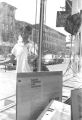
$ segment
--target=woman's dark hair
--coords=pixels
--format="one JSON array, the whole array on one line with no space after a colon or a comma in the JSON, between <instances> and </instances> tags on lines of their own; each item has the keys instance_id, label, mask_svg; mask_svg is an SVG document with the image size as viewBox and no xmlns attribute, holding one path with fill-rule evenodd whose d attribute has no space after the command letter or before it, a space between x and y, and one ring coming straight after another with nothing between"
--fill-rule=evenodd
<instances>
[{"instance_id":1,"label":"woman's dark hair","mask_svg":"<svg viewBox=\"0 0 82 120\"><path fill-rule=\"evenodd\" d=\"M23 34L27 34L31 35L32 33L32 27L29 25L25 26L25 27L23 31Z\"/></svg>"},{"instance_id":2,"label":"woman's dark hair","mask_svg":"<svg viewBox=\"0 0 82 120\"><path fill-rule=\"evenodd\" d=\"M27 41L27 40L30 34L31 36L32 32L32 27L29 25L28 25L24 27L22 34L23 41Z\"/></svg>"}]
</instances>

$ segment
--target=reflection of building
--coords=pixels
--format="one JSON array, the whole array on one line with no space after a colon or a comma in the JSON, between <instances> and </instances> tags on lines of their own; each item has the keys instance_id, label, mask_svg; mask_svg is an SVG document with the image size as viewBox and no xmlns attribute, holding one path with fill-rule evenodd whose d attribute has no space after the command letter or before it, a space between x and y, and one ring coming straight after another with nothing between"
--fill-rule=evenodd
<instances>
[{"instance_id":1,"label":"reflection of building","mask_svg":"<svg viewBox=\"0 0 82 120\"><path fill-rule=\"evenodd\" d=\"M11 50L12 45L14 44L16 40L15 35L15 12L16 8L15 7L8 4L4 2L1 2L0 5L0 54L4 54L4 55L8 54Z\"/></svg>"},{"instance_id":2,"label":"reflection of building","mask_svg":"<svg viewBox=\"0 0 82 120\"><path fill-rule=\"evenodd\" d=\"M66 49L66 36L63 34L45 25L43 27L43 36L42 49L44 52L53 53L55 53L56 54L61 52L64 53ZM38 43L39 39L39 25L37 24L38 25L33 25L33 40Z\"/></svg>"},{"instance_id":3,"label":"reflection of building","mask_svg":"<svg viewBox=\"0 0 82 120\"><path fill-rule=\"evenodd\" d=\"M31 39L35 42L38 43L39 39L39 24L33 25L30 24L26 22L22 21L19 21L15 20L15 12L16 8L4 2L1 2L0 5L0 42L4 42L2 41L12 43L14 43L12 44L16 43L18 34L19 34L20 30L22 30L27 24L28 26L28 24L32 26L33 28ZM66 47L66 36L63 34L45 25L43 27L43 36L42 49L46 54L46 52L50 53L54 53L57 54L59 52L63 52L64 54Z\"/></svg>"},{"instance_id":4,"label":"reflection of building","mask_svg":"<svg viewBox=\"0 0 82 120\"><path fill-rule=\"evenodd\" d=\"M4 40L4 42L8 41L12 42L15 41L15 35L14 37L15 33L15 12L16 8L4 2L1 2L0 5L0 36L2 43Z\"/></svg>"}]
</instances>

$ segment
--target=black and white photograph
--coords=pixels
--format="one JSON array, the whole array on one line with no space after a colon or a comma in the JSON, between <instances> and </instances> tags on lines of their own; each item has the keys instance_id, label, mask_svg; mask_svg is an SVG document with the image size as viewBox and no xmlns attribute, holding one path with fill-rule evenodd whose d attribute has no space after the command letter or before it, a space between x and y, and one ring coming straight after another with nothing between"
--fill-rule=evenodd
<instances>
[{"instance_id":1,"label":"black and white photograph","mask_svg":"<svg viewBox=\"0 0 82 120\"><path fill-rule=\"evenodd\" d=\"M82 120L82 0L0 0L0 120Z\"/></svg>"}]
</instances>

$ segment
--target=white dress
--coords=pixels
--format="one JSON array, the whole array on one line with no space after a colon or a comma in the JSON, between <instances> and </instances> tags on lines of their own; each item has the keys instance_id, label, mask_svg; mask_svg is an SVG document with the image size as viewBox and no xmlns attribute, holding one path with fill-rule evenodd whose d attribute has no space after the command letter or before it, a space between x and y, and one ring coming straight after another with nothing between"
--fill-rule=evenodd
<instances>
[{"instance_id":1,"label":"white dress","mask_svg":"<svg viewBox=\"0 0 82 120\"><path fill-rule=\"evenodd\" d=\"M26 46L22 43L21 44L17 43L12 50L12 54L16 57L17 61L17 64L16 69L17 73L22 72L32 72L32 70L29 64L28 63L28 51Z\"/></svg>"}]
</instances>

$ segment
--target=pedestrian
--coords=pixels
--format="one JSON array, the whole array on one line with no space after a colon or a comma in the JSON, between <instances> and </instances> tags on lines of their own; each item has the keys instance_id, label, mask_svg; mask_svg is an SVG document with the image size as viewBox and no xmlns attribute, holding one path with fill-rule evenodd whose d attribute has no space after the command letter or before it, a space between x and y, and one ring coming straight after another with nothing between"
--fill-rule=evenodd
<instances>
[{"instance_id":1,"label":"pedestrian","mask_svg":"<svg viewBox=\"0 0 82 120\"><path fill-rule=\"evenodd\" d=\"M7 64L12 63L15 58L16 58L16 71L17 73L24 72L32 72L32 68L30 66L28 62L28 55L29 53L28 52L27 45L29 41L28 40L28 39L32 32L32 28L30 26L26 26L23 31L21 35L20 36L19 34L18 41L13 48L11 52L11 54L10 59L8 59L4 61L0 62L0 65L4 65Z\"/></svg>"}]
</instances>

